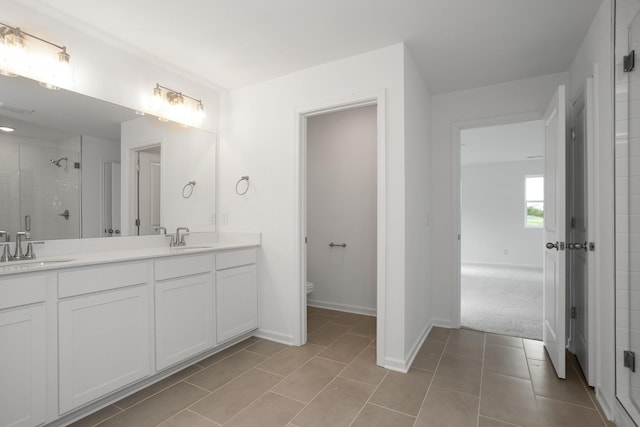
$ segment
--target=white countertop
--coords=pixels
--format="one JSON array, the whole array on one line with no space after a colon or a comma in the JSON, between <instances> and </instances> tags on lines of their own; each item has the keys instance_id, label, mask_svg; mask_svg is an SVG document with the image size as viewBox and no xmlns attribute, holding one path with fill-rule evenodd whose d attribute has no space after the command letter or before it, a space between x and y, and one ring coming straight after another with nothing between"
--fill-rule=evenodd
<instances>
[{"instance_id":1,"label":"white countertop","mask_svg":"<svg viewBox=\"0 0 640 427\"><path fill-rule=\"evenodd\" d=\"M119 262L178 256L260 246L261 242L259 233L230 233L226 234L206 233L199 235L192 233L191 238L187 238L187 246L169 248L168 241L160 236L146 236L133 238L75 239L78 248L76 252L72 251L74 241L47 241L43 247L47 247L47 251L38 251L41 247L36 247L37 260L13 261L0 264L0 276L21 273L30 273L49 270ZM57 248L59 253L55 254Z\"/></svg>"}]
</instances>

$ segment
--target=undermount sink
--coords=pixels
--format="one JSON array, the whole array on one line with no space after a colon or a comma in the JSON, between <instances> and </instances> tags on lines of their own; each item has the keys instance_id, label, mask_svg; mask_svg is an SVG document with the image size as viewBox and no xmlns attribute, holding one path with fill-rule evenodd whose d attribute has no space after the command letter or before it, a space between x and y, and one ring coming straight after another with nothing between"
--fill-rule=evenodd
<instances>
[{"instance_id":1,"label":"undermount sink","mask_svg":"<svg viewBox=\"0 0 640 427\"><path fill-rule=\"evenodd\" d=\"M25 261L9 262L0 264L0 269L5 270L3 271L12 270L28 269L33 268L42 267L64 263L70 262L76 259L55 259L53 260L41 260Z\"/></svg>"},{"instance_id":2,"label":"undermount sink","mask_svg":"<svg viewBox=\"0 0 640 427\"><path fill-rule=\"evenodd\" d=\"M194 250L210 249L214 248L211 246L180 246L171 248L177 251Z\"/></svg>"}]
</instances>

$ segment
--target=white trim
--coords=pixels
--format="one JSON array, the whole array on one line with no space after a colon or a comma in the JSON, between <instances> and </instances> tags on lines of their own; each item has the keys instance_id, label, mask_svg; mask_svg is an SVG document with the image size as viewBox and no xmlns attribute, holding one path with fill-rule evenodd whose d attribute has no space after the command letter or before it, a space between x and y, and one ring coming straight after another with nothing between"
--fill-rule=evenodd
<instances>
[{"instance_id":1,"label":"white trim","mask_svg":"<svg viewBox=\"0 0 640 427\"><path fill-rule=\"evenodd\" d=\"M303 345L306 341L306 246L304 242L306 231L306 118L317 115L371 105L377 105L377 272L377 364L386 367L385 350L386 258L386 108L385 89L375 93L365 94L353 94L342 98L297 108L294 117L297 142L294 146L294 234L295 238L293 258L298 266L294 270L294 283L300 284L295 289L293 298L298 302L296 311L294 315L293 338L294 345Z\"/></svg>"},{"instance_id":2,"label":"white trim","mask_svg":"<svg viewBox=\"0 0 640 427\"><path fill-rule=\"evenodd\" d=\"M451 230L452 246L452 284L451 307L451 328L460 328L461 324L461 315L460 311L461 301L461 247L459 237L461 230L460 176L461 172L460 145L460 132L465 129L509 124L523 122L539 120L543 118L543 112L532 112L526 113L485 118L474 120L455 122L452 125L452 145L451 154L452 188L451 187L452 201L451 209L453 217L453 225Z\"/></svg>"},{"instance_id":3,"label":"white trim","mask_svg":"<svg viewBox=\"0 0 640 427\"><path fill-rule=\"evenodd\" d=\"M637 427L630 416L626 411L623 406L620 402L616 400L614 419L615 424L619 427ZM610 415L611 414L610 410L605 409L605 407L602 403L602 395L598 393L597 396L599 402L607 418L611 418Z\"/></svg>"},{"instance_id":4,"label":"white trim","mask_svg":"<svg viewBox=\"0 0 640 427\"><path fill-rule=\"evenodd\" d=\"M358 314L369 316L376 316L377 312L376 308L363 307L344 304L335 303L331 302L314 300L307 299L307 305L314 307L334 310Z\"/></svg>"},{"instance_id":5,"label":"white trim","mask_svg":"<svg viewBox=\"0 0 640 427\"><path fill-rule=\"evenodd\" d=\"M531 270L542 271L543 267L542 265L538 266L533 265L515 264L494 263L488 262L471 262L461 261L461 265L478 266L492 267L501 268L510 268L527 270Z\"/></svg>"},{"instance_id":6,"label":"white trim","mask_svg":"<svg viewBox=\"0 0 640 427\"><path fill-rule=\"evenodd\" d=\"M294 345L293 340L294 342L292 335L282 334L277 332L261 329L257 329L253 335L255 337L267 340L284 344L289 346Z\"/></svg>"},{"instance_id":7,"label":"white trim","mask_svg":"<svg viewBox=\"0 0 640 427\"><path fill-rule=\"evenodd\" d=\"M449 329L453 329L452 325L452 321L450 319L434 318L432 320L432 326L437 327L445 328Z\"/></svg>"}]
</instances>

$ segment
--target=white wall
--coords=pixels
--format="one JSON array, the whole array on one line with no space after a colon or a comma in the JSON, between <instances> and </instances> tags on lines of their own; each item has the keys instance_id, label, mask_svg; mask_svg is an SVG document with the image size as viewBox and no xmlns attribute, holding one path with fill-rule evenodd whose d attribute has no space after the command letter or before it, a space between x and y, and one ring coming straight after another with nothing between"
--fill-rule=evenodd
<instances>
[{"instance_id":1,"label":"white wall","mask_svg":"<svg viewBox=\"0 0 640 427\"><path fill-rule=\"evenodd\" d=\"M432 189L430 178L430 150L429 137L431 117L430 106L430 94L420 75L414 61L405 49L404 63L405 95L404 111L405 117L405 181L406 201L405 220L406 224L405 245L405 293L404 297L405 311L405 335L404 352L410 357L415 354L431 325L432 317L431 274L432 264L430 250L431 229L430 220L430 196Z\"/></svg>"},{"instance_id":2,"label":"white wall","mask_svg":"<svg viewBox=\"0 0 640 427\"><path fill-rule=\"evenodd\" d=\"M130 216L131 196L129 185L132 180L131 151L135 149L161 143L161 225L166 227L168 233L173 233L177 227L186 226L192 231L215 231L216 183L216 134L196 129L186 129L148 117L141 117L122 124L121 143L122 199L121 214L123 235L129 235L132 231L132 225L129 220ZM183 186L192 180L196 181L192 196L188 198L182 197Z\"/></svg>"},{"instance_id":3,"label":"white wall","mask_svg":"<svg viewBox=\"0 0 640 427\"><path fill-rule=\"evenodd\" d=\"M386 48L315 67L255 85L231 91L222 97L221 138L220 154L224 161L220 163L220 199L222 211L221 231L253 231L262 233L262 250L260 256L261 309L259 334L288 343L300 343L296 328L301 322L298 311L302 290L298 233L299 195L297 191L298 150L296 129L297 111L368 97L384 90L386 95L386 204L385 208L387 244L386 251L386 314L384 354L387 360L402 362L405 358L404 349L405 215L404 88L403 80L404 54L403 44ZM251 177L251 189L243 197L235 194L235 183L243 174Z\"/></svg>"},{"instance_id":4,"label":"white wall","mask_svg":"<svg viewBox=\"0 0 640 427\"><path fill-rule=\"evenodd\" d=\"M483 120L492 121L498 118L506 118L524 114L533 114L541 118L558 85L567 84L568 76L565 72L469 90L432 96L432 119L431 140L432 148L431 179L434 184L431 201L432 209L432 232L431 247L432 253L433 319L443 325L450 325L452 321L452 311L454 248L459 246L453 231L458 227L452 216L452 207L454 203L452 196L452 184L454 177L452 173L452 153L453 139L452 130L455 125L470 123L475 127L480 126Z\"/></svg>"},{"instance_id":5,"label":"white wall","mask_svg":"<svg viewBox=\"0 0 640 427\"><path fill-rule=\"evenodd\" d=\"M74 72L75 80L72 87L67 88L76 92L141 111L147 110L148 99L157 82L202 100L206 109L206 117L201 127L217 133L219 122L219 94L215 89L196 83L183 71L170 71L166 65L145 58L138 52L131 52L129 47L110 39L83 24L73 21L40 3L32 2L27 6L21 0L2 0L2 22L19 27L28 32L61 45L67 46Z\"/></svg>"},{"instance_id":6,"label":"white wall","mask_svg":"<svg viewBox=\"0 0 640 427\"><path fill-rule=\"evenodd\" d=\"M308 304L336 309L376 315L376 205L377 110L375 105L310 117L307 124L307 279L315 285L314 293L308 298ZM346 248L329 248L329 242L348 244Z\"/></svg>"},{"instance_id":7,"label":"white wall","mask_svg":"<svg viewBox=\"0 0 640 427\"><path fill-rule=\"evenodd\" d=\"M461 170L461 228L462 232L461 251L461 263L483 263L542 268L543 256L543 228L525 227L525 175L544 175L544 161L539 159L526 161L464 165Z\"/></svg>"},{"instance_id":8,"label":"white wall","mask_svg":"<svg viewBox=\"0 0 640 427\"><path fill-rule=\"evenodd\" d=\"M120 163L120 141L110 141L86 135L82 135L81 163L82 237L99 237L103 236L102 221L104 209L104 162L111 162Z\"/></svg>"}]
</instances>

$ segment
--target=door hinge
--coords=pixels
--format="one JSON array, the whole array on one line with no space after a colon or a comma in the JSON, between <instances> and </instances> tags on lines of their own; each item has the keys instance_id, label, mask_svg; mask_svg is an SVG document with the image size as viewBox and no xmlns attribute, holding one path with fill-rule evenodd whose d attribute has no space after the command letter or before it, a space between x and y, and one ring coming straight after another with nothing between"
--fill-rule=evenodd
<instances>
[{"instance_id":1,"label":"door hinge","mask_svg":"<svg viewBox=\"0 0 640 427\"><path fill-rule=\"evenodd\" d=\"M624 363L624 367L630 368L631 372L635 372L635 352L630 351L626 350L628 351L624 351L623 355Z\"/></svg>"},{"instance_id":2,"label":"door hinge","mask_svg":"<svg viewBox=\"0 0 640 427\"><path fill-rule=\"evenodd\" d=\"M576 223L576 219L575 217L571 217L570 220L570 227L571 229L575 229Z\"/></svg>"},{"instance_id":3,"label":"door hinge","mask_svg":"<svg viewBox=\"0 0 640 427\"><path fill-rule=\"evenodd\" d=\"M308 242L308 238L309 237L305 236L305 244L309 243Z\"/></svg>"},{"instance_id":4,"label":"door hinge","mask_svg":"<svg viewBox=\"0 0 640 427\"><path fill-rule=\"evenodd\" d=\"M571 140L574 141L576 140L576 133L575 128L571 128L570 130L571 132Z\"/></svg>"},{"instance_id":5,"label":"door hinge","mask_svg":"<svg viewBox=\"0 0 640 427\"><path fill-rule=\"evenodd\" d=\"M136 219L135 222L135 226L138 227L140 226L140 219Z\"/></svg>"},{"instance_id":6,"label":"door hinge","mask_svg":"<svg viewBox=\"0 0 640 427\"><path fill-rule=\"evenodd\" d=\"M629 54L623 57L623 71L625 72L629 72L634 70L635 66L635 52L633 49Z\"/></svg>"},{"instance_id":7,"label":"door hinge","mask_svg":"<svg viewBox=\"0 0 640 427\"><path fill-rule=\"evenodd\" d=\"M138 173L140 170L140 163L136 163L135 168L135 169Z\"/></svg>"},{"instance_id":8,"label":"door hinge","mask_svg":"<svg viewBox=\"0 0 640 427\"><path fill-rule=\"evenodd\" d=\"M576 317L576 307L571 307L570 313L570 317L573 319L577 318Z\"/></svg>"}]
</instances>

